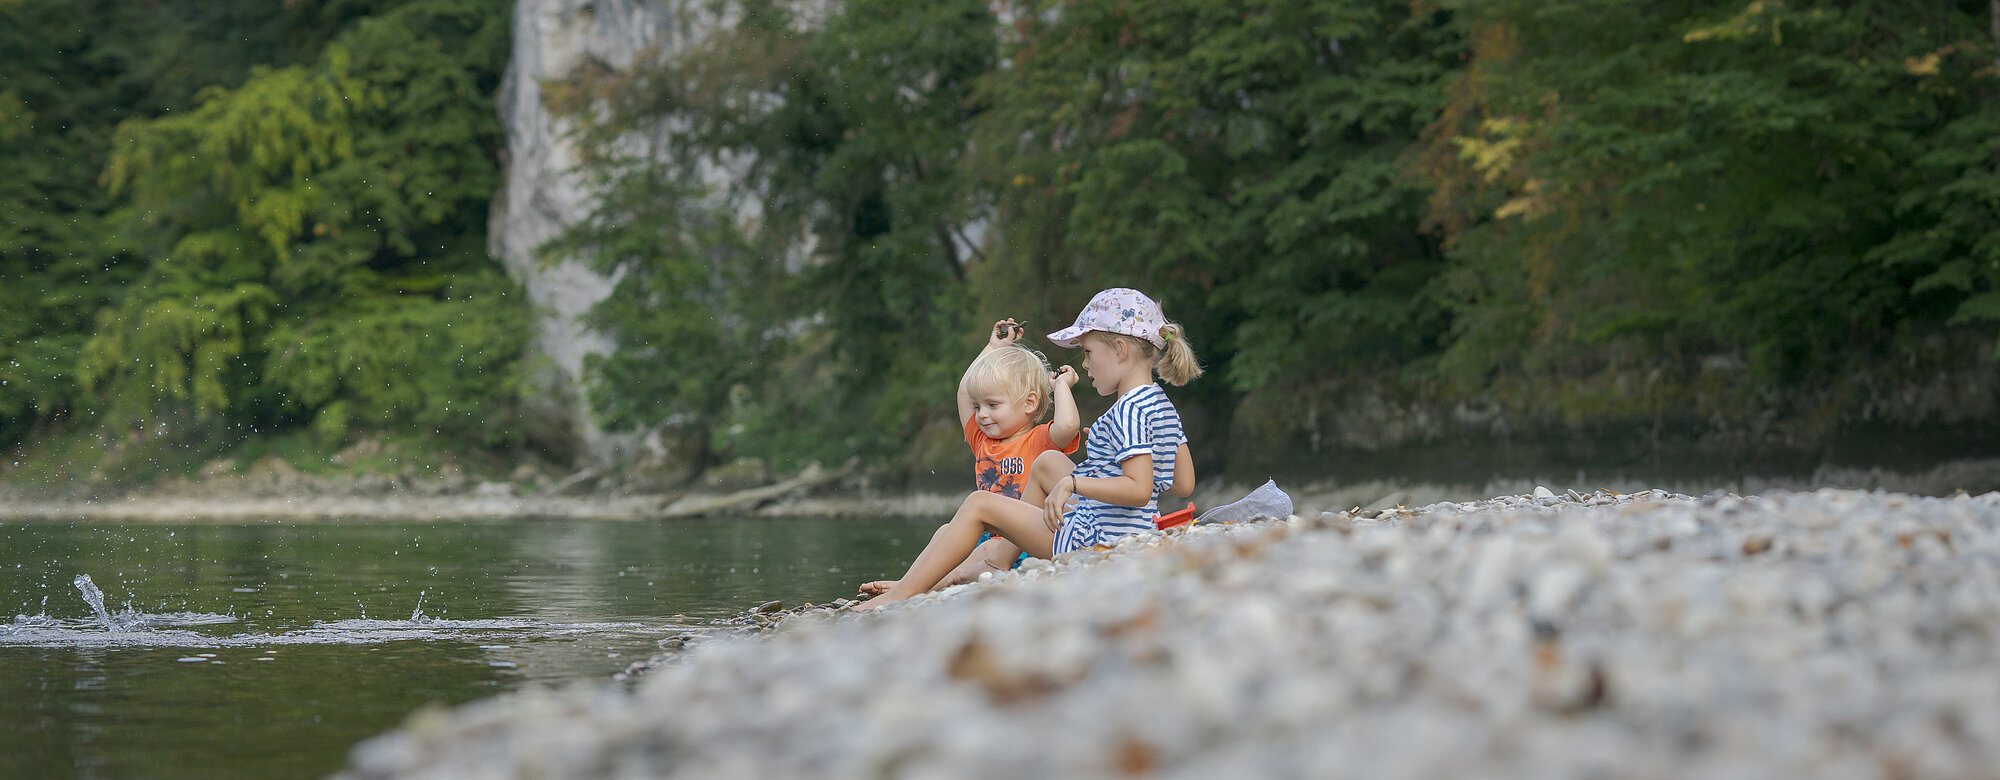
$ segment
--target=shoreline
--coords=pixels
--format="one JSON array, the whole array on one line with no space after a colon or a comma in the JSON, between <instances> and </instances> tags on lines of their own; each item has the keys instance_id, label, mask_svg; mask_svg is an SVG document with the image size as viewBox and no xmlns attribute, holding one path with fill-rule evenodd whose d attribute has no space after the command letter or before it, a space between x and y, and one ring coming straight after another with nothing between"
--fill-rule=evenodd
<instances>
[{"instance_id":1,"label":"shoreline","mask_svg":"<svg viewBox=\"0 0 2000 780\"><path fill-rule=\"evenodd\" d=\"M469 521L507 519L642 521L667 519L866 516L940 520L955 511L967 492L912 491L892 493L870 488L867 479L846 470L807 469L788 478L731 490L686 490L650 493L601 491L570 494L491 481L453 492L422 484L384 482L372 491L293 478L225 479L180 484L95 498L51 498L0 483L0 520L174 523L204 522ZM1657 488L1690 496L1722 492L1743 495L1836 488L1939 496L2000 490L2000 458L1951 461L1920 472L1825 467L1805 477L1742 477L1667 481L1588 476L1490 479L1481 484L1382 481L1281 483L1302 516L1325 511L1373 512L1388 508L1481 500L1490 496L1528 494L1541 485L1558 492L1610 490L1629 494ZM1262 481L1243 483L1224 479L1203 483L1192 499L1197 508L1217 506L1240 498Z\"/></svg>"}]
</instances>

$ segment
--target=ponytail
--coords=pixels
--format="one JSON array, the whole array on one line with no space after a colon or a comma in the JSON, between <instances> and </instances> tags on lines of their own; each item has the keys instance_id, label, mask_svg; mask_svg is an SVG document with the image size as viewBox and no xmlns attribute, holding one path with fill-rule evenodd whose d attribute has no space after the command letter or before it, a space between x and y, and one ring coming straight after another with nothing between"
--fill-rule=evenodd
<instances>
[{"instance_id":1,"label":"ponytail","mask_svg":"<svg viewBox=\"0 0 2000 780\"><path fill-rule=\"evenodd\" d=\"M1160 378L1175 386L1182 386L1198 377L1204 372L1185 336L1183 327L1179 323L1167 322L1158 331L1166 344L1154 361L1154 369Z\"/></svg>"}]
</instances>

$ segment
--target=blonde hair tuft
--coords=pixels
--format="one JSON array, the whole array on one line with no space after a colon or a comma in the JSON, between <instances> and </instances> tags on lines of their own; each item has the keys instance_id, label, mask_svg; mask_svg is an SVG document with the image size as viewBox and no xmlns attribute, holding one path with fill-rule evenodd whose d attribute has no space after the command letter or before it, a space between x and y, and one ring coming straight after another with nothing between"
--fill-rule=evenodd
<instances>
[{"instance_id":1,"label":"blonde hair tuft","mask_svg":"<svg viewBox=\"0 0 2000 780\"><path fill-rule=\"evenodd\" d=\"M967 391L976 394L989 390L998 390L1018 402L1034 392L1039 401L1031 422L1037 424L1047 421L1053 415L1051 370L1040 355L1027 347L1017 344L1009 344L986 352L975 359L965 374L964 381Z\"/></svg>"}]
</instances>

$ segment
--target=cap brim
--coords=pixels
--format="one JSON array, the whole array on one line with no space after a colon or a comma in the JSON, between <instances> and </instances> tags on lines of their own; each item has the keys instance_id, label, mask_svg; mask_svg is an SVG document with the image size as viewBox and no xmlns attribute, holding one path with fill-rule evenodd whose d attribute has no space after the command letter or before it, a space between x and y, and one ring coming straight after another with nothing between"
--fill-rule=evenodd
<instances>
[{"instance_id":1,"label":"cap brim","mask_svg":"<svg viewBox=\"0 0 2000 780\"><path fill-rule=\"evenodd\" d=\"M1051 343L1061 347L1073 349L1080 347L1080 338L1091 329L1082 327L1072 327L1049 334L1047 338Z\"/></svg>"}]
</instances>

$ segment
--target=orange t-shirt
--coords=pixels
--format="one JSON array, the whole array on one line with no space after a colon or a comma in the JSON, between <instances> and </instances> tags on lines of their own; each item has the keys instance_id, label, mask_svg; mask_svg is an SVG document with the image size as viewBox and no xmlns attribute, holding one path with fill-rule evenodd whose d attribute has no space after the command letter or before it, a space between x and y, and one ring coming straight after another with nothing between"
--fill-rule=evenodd
<instances>
[{"instance_id":1,"label":"orange t-shirt","mask_svg":"<svg viewBox=\"0 0 2000 780\"><path fill-rule=\"evenodd\" d=\"M1044 451L1057 449L1067 455L1076 452L1081 443L1081 431L1065 446L1058 447L1049 434L1052 423L1041 424L1009 442L1003 442L990 438L978 426L976 418L968 417L965 426L965 439L975 456L975 482L977 489L1020 499L1032 462Z\"/></svg>"}]
</instances>

